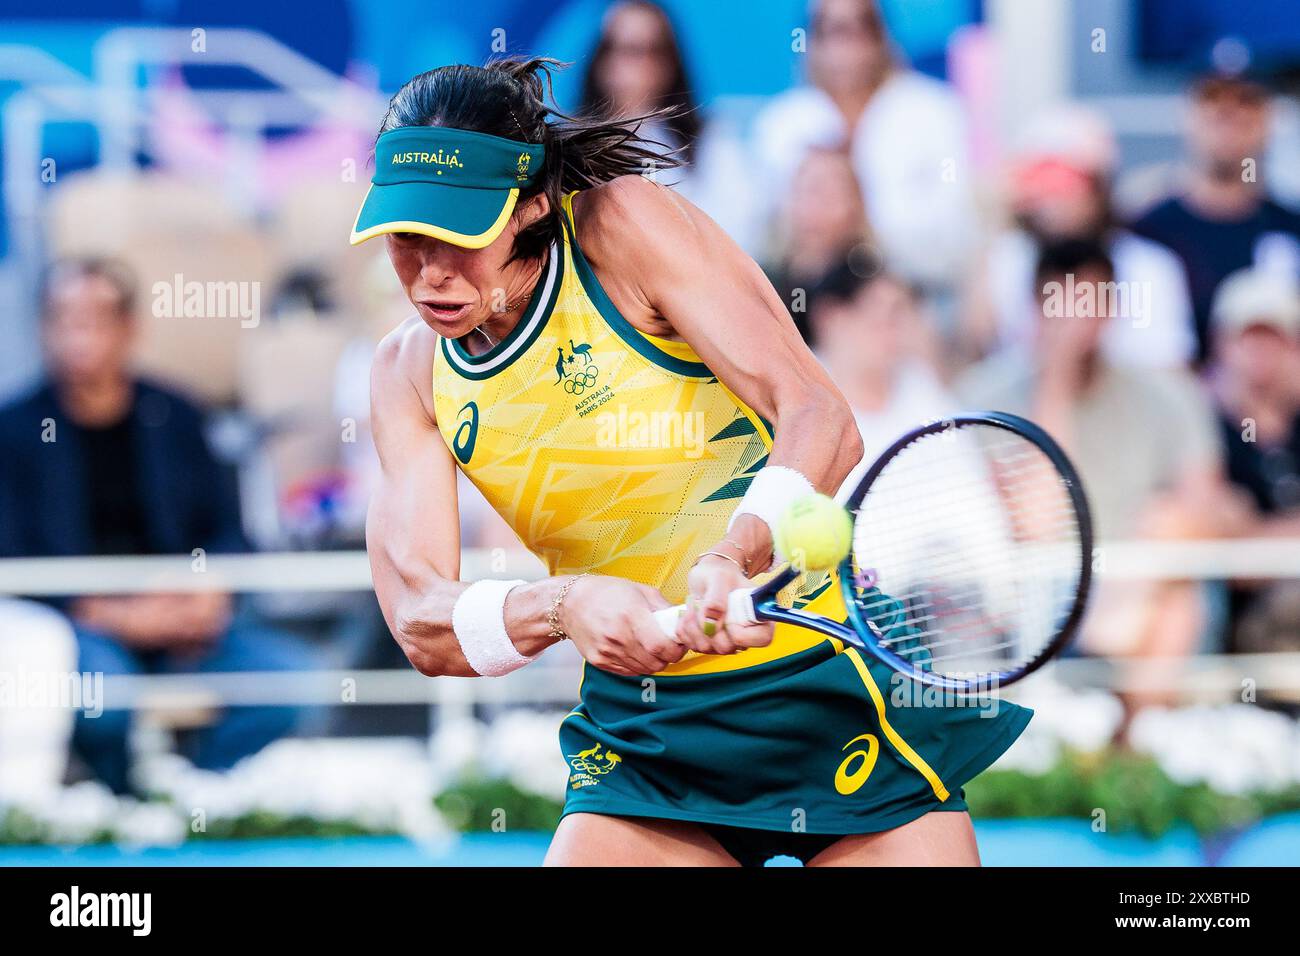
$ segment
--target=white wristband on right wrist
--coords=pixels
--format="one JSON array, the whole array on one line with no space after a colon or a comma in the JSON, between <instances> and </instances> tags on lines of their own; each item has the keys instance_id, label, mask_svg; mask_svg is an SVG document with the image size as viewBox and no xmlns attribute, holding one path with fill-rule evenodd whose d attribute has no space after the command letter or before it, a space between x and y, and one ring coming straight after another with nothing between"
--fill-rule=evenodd
<instances>
[{"instance_id":1,"label":"white wristband on right wrist","mask_svg":"<svg viewBox=\"0 0 1300 956\"><path fill-rule=\"evenodd\" d=\"M774 555L778 562L789 560L788 556L781 553L777 547L775 530L782 516L793 502L815 492L815 488L807 477L794 469L783 466L768 465L758 471L728 524L728 531L741 514L751 514L765 522L772 532Z\"/></svg>"}]
</instances>

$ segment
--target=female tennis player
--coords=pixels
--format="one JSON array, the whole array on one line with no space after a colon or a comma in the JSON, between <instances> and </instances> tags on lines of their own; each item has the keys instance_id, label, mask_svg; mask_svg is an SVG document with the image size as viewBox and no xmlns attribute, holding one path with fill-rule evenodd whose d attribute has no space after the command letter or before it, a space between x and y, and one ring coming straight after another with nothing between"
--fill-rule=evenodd
<instances>
[{"instance_id":1,"label":"female tennis player","mask_svg":"<svg viewBox=\"0 0 1300 956\"><path fill-rule=\"evenodd\" d=\"M580 704L561 722L560 744L571 769L564 815L546 860L551 865L737 865L790 854L810 864L978 864L978 853L960 787L1002 753L1025 727L1030 712L1007 703L988 709L917 705L889 670L839 643L798 627L727 623L726 596L775 564L772 528L789 503L815 490L832 494L862 455L850 408L805 346L763 273L705 215L644 174L663 161L636 138L636 124L568 118L544 105L554 60L444 67L415 77L393 97L376 144L374 181L356 219L352 243L384 235L391 262L417 312L380 345L372 377L372 415L383 476L367 524L376 591L392 631L415 667L426 675L499 676L524 666L556 641L571 640L585 660ZM551 572L543 581L461 581L455 468L459 467ZM840 591L823 575L807 578L795 600L813 612L844 617ZM665 637L652 612L686 601L677 634Z\"/></svg>"}]
</instances>

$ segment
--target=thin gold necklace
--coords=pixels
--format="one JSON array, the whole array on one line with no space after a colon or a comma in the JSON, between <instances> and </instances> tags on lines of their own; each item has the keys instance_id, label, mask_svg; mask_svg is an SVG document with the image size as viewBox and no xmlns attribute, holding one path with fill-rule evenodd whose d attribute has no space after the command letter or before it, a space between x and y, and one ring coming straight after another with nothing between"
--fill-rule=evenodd
<instances>
[{"instance_id":1,"label":"thin gold necklace","mask_svg":"<svg viewBox=\"0 0 1300 956\"><path fill-rule=\"evenodd\" d=\"M539 261L538 273L536 278L527 291L512 301L506 303L503 312L508 315L516 310L530 298L538 283L544 270L546 259ZM496 347L500 340L494 339L483 326L478 326L474 328L488 343L490 348Z\"/></svg>"}]
</instances>

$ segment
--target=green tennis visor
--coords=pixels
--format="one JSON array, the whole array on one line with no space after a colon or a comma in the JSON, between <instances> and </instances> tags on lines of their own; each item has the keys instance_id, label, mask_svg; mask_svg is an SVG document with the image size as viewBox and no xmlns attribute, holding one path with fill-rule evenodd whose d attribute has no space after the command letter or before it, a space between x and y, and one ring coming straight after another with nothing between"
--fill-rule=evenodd
<instances>
[{"instance_id":1,"label":"green tennis visor","mask_svg":"<svg viewBox=\"0 0 1300 956\"><path fill-rule=\"evenodd\" d=\"M478 249L489 245L500 235L513 212L520 190L532 185L541 171L545 155L543 146L465 130L424 126L395 128L380 135L375 146L375 173L352 230L351 244L356 245L378 235L407 232L433 237L465 248Z\"/></svg>"}]
</instances>

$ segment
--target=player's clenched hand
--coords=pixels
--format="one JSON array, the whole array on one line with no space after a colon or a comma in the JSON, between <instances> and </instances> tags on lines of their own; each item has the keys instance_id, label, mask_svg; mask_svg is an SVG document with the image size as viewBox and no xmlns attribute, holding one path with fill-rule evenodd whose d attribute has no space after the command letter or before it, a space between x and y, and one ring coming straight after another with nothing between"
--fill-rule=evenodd
<instances>
[{"instance_id":1,"label":"player's clenched hand","mask_svg":"<svg viewBox=\"0 0 1300 956\"><path fill-rule=\"evenodd\" d=\"M724 558L705 554L688 574L688 598L686 612L681 615L676 638L691 649L701 653L728 654L745 648L765 646L771 642L774 632L773 625L765 623L746 625L726 621L728 596L734 590L753 586L736 564Z\"/></svg>"},{"instance_id":2,"label":"player's clenched hand","mask_svg":"<svg viewBox=\"0 0 1300 956\"><path fill-rule=\"evenodd\" d=\"M580 579L573 585L560 608L559 622L585 660L600 669L625 676L637 676L654 673L679 660L688 649L665 634L652 615L654 611L667 607L669 603L657 589L616 577L588 576Z\"/></svg>"}]
</instances>

